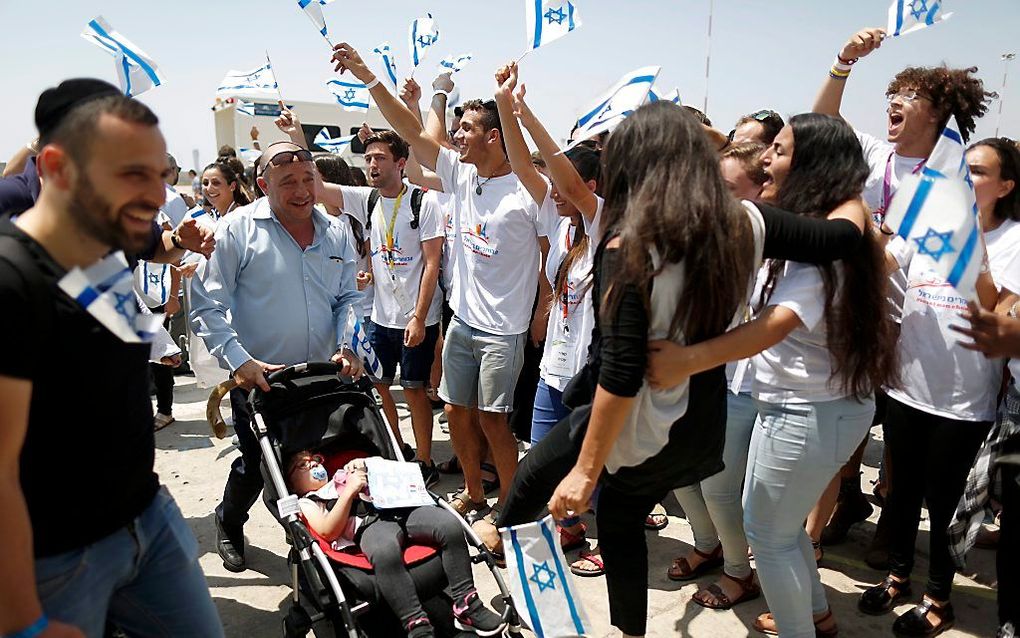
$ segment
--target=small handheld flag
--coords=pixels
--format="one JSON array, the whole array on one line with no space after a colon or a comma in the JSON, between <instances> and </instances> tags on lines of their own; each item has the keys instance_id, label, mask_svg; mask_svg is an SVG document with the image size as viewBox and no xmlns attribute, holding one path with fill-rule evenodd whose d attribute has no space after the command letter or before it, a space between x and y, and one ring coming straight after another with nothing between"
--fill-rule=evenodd
<instances>
[{"instance_id":1,"label":"small handheld flag","mask_svg":"<svg viewBox=\"0 0 1020 638\"><path fill-rule=\"evenodd\" d=\"M649 94L662 67L655 66L640 68L625 75L605 94L591 103L578 120L574 141L565 150L569 150L585 140L601 133L611 131L627 117L648 100Z\"/></svg>"},{"instance_id":2,"label":"small handheld flag","mask_svg":"<svg viewBox=\"0 0 1020 638\"><path fill-rule=\"evenodd\" d=\"M889 10L888 19L887 34L892 37L904 35L933 25L949 18L954 14L943 12L943 0L893 0Z\"/></svg>"},{"instance_id":3,"label":"small handheld flag","mask_svg":"<svg viewBox=\"0 0 1020 638\"><path fill-rule=\"evenodd\" d=\"M378 378L381 370L381 366L377 357L372 348L370 340L360 320L352 307L349 310L344 344L349 344L354 354L362 360L366 373L373 377Z\"/></svg>"},{"instance_id":4,"label":"small handheld flag","mask_svg":"<svg viewBox=\"0 0 1020 638\"><path fill-rule=\"evenodd\" d=\"M386 77L392 85L395 93L398 89L397 68L389 43L387 42L374 49L374 53L380 56L386 71Z\"/></svg>"},{"instance_id":5,"label":"small handheld flag","mask_svg":"<svg viewBox=\"0 0 1020 638\"><path fill-rule=\"evenodd\" d=\"M560 38L581 26L581 20L574 3L569 0L525 0L527 51L534 50Z\"/></svg>"},{"instance_id":6,"label":"small handheld flag","mask_svg":"<svg viewBox=\"0 0 1020 638\"><path fill-rule=\"evenodd\" d=\"M425 16L415 19L409 27L409 47L412 64L415 69L420 65L431 47L438 43L440 36L438 25L430 13Z\"/></svg>"},{"instance_id":7,"label":"small handheld flag","mask_svg":"<svg viewBox=\"0 0 1020 638\"><path fill-rule=\"evenodd\" d=\"M164 314L143 314L139 307L133 285L133 276L122 251L118 251L85 269L74 267L58 282L59 287L113 334L126 343L149 342L162 325Z\"/></svg>"},{"instance_id":8,"label":"small handheld flag","mask_svg":"<svg viewBox=\"0 0 1020 638\"><path fill-rule=\"evenodd\" d=\"M984 246L981 240L981 229L973 182L965 157L965 146L954 116L946 126L926 164L919 174L910 176L902 182L893 199L886 214L885 223L908 243L915 254L914 259L922 259L930 263L930 268L945 278L961 296L971 299L976 296L976 283L984 258Z\"/></svg>"},{"instance_id":9,"label":"small handheld flag","mask_svg":"<svg viewBox=\"0 0 1020 638\"><path fill-rule=\"evenodd\" d=\"M671 102L679 106L681 102L680 92L679 88L675 88L671 93L660 92L655 86L649 91L648 98L648 102L650 103L658 101L666 101Z\"/></svg>"},{"instance_id":10,"label":"small handheld flag","mask_svg":"<svg viewBox=\"0 0 1020 638\"><path fill-rule=\"evenodd\" d=\"M368 88L364 83L335 80L330 80L326 83L328 90L333 94L337 101L345 111L362 112L367 112L370 107L370 92Z\"/></svg>"},{"instance_id":11,"label":"small handheld flag","mask_svg":"<svg viewBox=\"0 0 1020 638\"><path fill-rule=\"evenodd\" d=\"M522 618L539 637L550 638L585 636L592 629L571 576L566 569L567 564L557 539L556 526L551 516L546 516L543 520L501 529L509 574L508 583L512 598Z\"/></svg>"},{"instance_id":12,"label":"small handheld flag","mask_svg":"<svg viewBox=\"0 0 1020 638\"><path fill-rule=\"evenodd\" d=\"M324 126L318 133L314 139L314 144L328 152L341 155L350 150L352 141L357 135L352 135L336 138L332 138L327 130Z\"/></svg>"},{"instance_id":13,"label":"small handheld flag","mask_svg":"<svg viewBox=\"0 0 1020 638\"><path fill-rule=\"evenodd\" d=\"M321 7L334 1L332 0L297 0L298 5L305 13L329 44L332 48L333 45L329 37L327 28Z\"/></svg>"},{"instance_id":14,"label":"small handheld flag","mask_svg":"<svg viewBox=\"0 0 1020 638\"><path fill-rule=\"evenodd\" d=\"M162 84L165 80L156 65L146 53L109 25L102 16L98 16L89 22L81 35L86 40L105 50L114 57L120 86L127 97L135 97L148 90Z\"/></svg>"},{"instance_id":15,"label":"small handheld flag","mask_svg":"<svg viewBox=\"0 0 1020 638\"><path fill-rule=\"evenodd\" d=\"M251 117L255 117L255 106L253 102L237 101L235 104L235 110L239 113Z\"/></svg>"},{"instance_id":16,"label":"small handheld flag","mask_svg":"<svg viewBox=\"0 0 1020 638\"><path fill-rule=\"evenodd\" d=\"M216 91L217 96L225 97L232 96L258 97L279 95L279 87L272 67L267 58L266 64L247 71L229 70Z\"/></svg>"},{"instance_id":17,"label":"small handheld flag","mask_svg":"<svg viewBox=\"0 0 1020 638\"><path fill-rule=\"evenodd\" d=\"M463 55L455 56L451 55L446 57L440 61L438 68L438 73L456 73L462 70L473 59L473 54L468 53Z\"/></svg>"}]
</instances>

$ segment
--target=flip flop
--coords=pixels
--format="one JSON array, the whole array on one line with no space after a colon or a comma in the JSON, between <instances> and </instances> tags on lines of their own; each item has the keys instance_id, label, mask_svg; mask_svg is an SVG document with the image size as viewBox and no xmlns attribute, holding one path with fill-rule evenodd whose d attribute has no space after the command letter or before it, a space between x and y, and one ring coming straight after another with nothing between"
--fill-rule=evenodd
<instances>
[{"instance_id":1,"label":"flip flop","mask_svg":"<svg viewBox=\"0 0 1020 638\"><path fill-rule=\"evenodd\" d=\"M605 566L600 554L589 551L582 551L578 557L578 561L586 561L591 564L596 566L598 570L588 570L582 569L571 563L570 570L574 575L582 577L597 577L605 575Z\"/></svg>"},{"instance_id":2,"label":"flip flop","mask_svg":"<svg viewBox=\"0 0 1020 638\"><path fill-rule=\"evenodd\" d=\"M649 530L660 530L665 528L668 524L668 517L665 510L661 504L656 504L652 511L647 515L645 523L645 528Z\"/></svg>"}]
</instances>

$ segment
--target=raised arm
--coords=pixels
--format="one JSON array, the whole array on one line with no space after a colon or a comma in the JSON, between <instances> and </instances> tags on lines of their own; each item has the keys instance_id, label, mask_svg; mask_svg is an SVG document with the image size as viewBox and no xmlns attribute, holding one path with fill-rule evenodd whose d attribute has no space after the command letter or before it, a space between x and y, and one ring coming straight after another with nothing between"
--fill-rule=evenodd
<instances>
[{"instance_id":1,"label":"raised arm","mask_svg":"<svg viewBox=\"0 0 1020 638\"><path fill-rule=\"evenodd\" d=\"M444 147L453 148L449 138L446 120L446 110L448 105L450 93L454 90L455 86L450 71L438 75L433 82L432 87L434 92L432 98L429 111L426 119L425 128L429 135L435 139Z\"/></svg>"},{"instance_id":2,"label":"raised arm","mask_svg":"<svg viewBox=\"0 0 1020 638\"><path fill-rule=\"evenodd\" d=\"M530 153L513 110L513 92L517 85L517 63L512 63L498 70L496 74L497 88L495 98L500 118L507 155L513 171L535 201L540 207L544 203L549 190L548 184L532 163Z\"/></svg>"},{"instance_id":3,"label":"raised arm","mask_svg":"<svg viewBox=\"0 0 1020 638\"><path fill-rule=\"evenodd\" d=\"M814 103L813 112L842 117L840 111L843 95L852 65L858 61L880 47L885 36L885 30L881 28L867 28L856 33L845 43L834 64L823 83Z\"/></svg>"},{"instance_id":4,"label":"raised arm","mask_svg":"<svg viewBox=\"0 0 1020 638\"><path fill-rule=\"evenodd\" d=\"M342 72L349 71L360 81L370 86L371 95L385 118L393 128L409 145L420 163L431 170L435 170L440 150L440 144L428 135L415 115L383 86L378 81L374 74L366 65L357 51L348 43L342 43L335 46L332 61L336 63L336 70Z\"/></svg>"},{"instance_id":5,"label":"raised arm","mask_svg":"<svg viewBox=\"0 0 1020 638\"><path fill-rule=\"evenodd\" d=\"M411 183L432 190L443 191L442 180L432 171L426 172L417 159L412 149L404 170L407 178ZM400 98L412 113L417 116L419 122L422 122L420 104L422 94L421 87L412 77L405 81L404 86L400 92ZM428 132L428 127L423 124ZM433 101L438 97L434 96Z\"/></svg>"},{"instance_id":6,"label":"raised arm","mask_svg":"<svg viewBox=\"0 0 1020 638\"><path fill-rule=\"evenodd\" d=\"M550 176L560 195L575 206L589 224L592 222L597 211L597 200L593 191L581 177L570 160L565 154L561 153L559 147L547 130L525 102L526 88L522 83L514 93L514 114L528 131L545 161Z\"/></svg>"}]
</instances>

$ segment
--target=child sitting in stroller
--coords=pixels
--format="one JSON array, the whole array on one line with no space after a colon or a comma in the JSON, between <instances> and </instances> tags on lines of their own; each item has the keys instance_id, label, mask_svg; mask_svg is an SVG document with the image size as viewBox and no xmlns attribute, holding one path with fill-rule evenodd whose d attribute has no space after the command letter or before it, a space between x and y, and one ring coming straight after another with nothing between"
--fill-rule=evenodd
<instances>
[{"instance_id":1,"label":"child sitting in stroller","mask_svg":"<svg viewBox=\"0 0 1020 638\"><path fill-rule=\"evenodd\" d=\"M301 511L311 529L338 549L357 544L373 566L381 594L406 629L410 638L430 637L434 635L432 625L418 598L414 583L403 562L403 549L406 542L421 543L440 548L443 568L453 597L454 624L458 629L482 636L497 636L505 627L501 617L484 606L474 586L466 540L460 525L454 516L439 506L426 506L393 510L376 510L359 498L367 486L367 473L364 459L354 459L330 478L320 455L307 451L295 453L288 464L286 477L294 494L305 495L299 501Z\"/></svg>"}]
</instances>

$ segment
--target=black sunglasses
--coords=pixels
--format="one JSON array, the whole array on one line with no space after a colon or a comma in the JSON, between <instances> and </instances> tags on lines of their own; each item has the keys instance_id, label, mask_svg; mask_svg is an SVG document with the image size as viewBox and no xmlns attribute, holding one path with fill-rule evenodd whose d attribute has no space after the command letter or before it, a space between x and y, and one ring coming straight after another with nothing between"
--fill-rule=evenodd
<instances>
[{"instance_id":1,"label":"black sunglasses","mask_svg":"<svg viewBox=\"0 0 1020 638\"><path fill-rule=\"evenodd\" d=\"M313 155L310 151L303 149L293 151L282 151L274 155L265 163L267 168L270 166L279 167L296 161L300 162L313 161Z\"/></svg>"}]
</instances>

